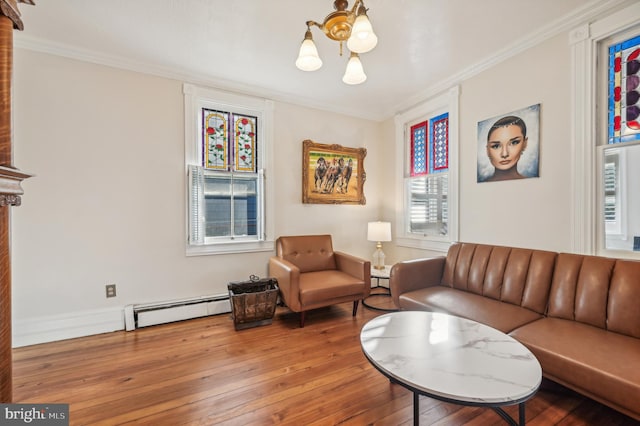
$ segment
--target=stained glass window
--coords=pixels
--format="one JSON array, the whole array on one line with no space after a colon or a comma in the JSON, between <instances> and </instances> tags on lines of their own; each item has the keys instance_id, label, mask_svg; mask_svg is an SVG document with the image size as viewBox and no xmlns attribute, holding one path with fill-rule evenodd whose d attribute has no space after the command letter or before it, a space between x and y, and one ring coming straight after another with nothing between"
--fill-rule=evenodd
<instances>
[{"instance_id":1,"label":"stained glass window","mask_svg":"<svg viewBox=\"0 0 640 426\"><path fill-rule=\"evenodd\" d=\"M253 172L256 168L256 121L256 117L244 116L234 116L235 120L235 145L234 143L235 170L240 171L246 171Z\"/></svg>"},{"instance_id":2,"label":"stained glass window","mask_svg":"<svg viewBox=\"0 0 640 426\"><path fill-rule=\"evenodd\" d=\"M640 140L640 35L609 47L608 110L608 143L612 144L631 141Z\"/></svg>"},{"instance_id":3,"label":"stained glass window","mask_svg":"<svg viewBox=\"0 0 640 426\"><path fill-rule=\"evenodd\" d=\"M229 120L229 113L219 111L215 111L203 108L202 110L203 118L203 166L208 169L227 170L228 160L228 148L229 134L228 130Z\"/></svg>"},{"instance_id":4,"label":"stained glass window","mask_svg":"<svg viewBox=\"0 0 640 426\"><path fill-rule=\"evenodd\" d=\"M202 108L202 133L203 167L208 169L230 171L257 172L256 156L257 146L257 118L255 117ZM230 128L235 130L230 132Z\"/></svg>"},{"instance_id":5,"label":"stained glass window","mask_svg":"<svg viewBox=\"0 0 640 426\"><path fill-rule=\"evenodd\" d=\"M448 169L448 144L449 140L448 135L448 113L430 119L431 126L430 149L433 159L430 165L430 172L444 171Z\"/></svg>"},{"instance_id":6,"label":"stained glass window","mask_svg":"<svg viewBox=\"0 0 640 426\"><path fill-rule=\"evenodd\" d=\"M428 120L414 125L410 127L411 141L411 155L410 176L419 176L448 170L449 156L448 142L449 144L448 119L448 112Z\"/></svg>"},{"instance_id":7,"label":"stained glass window","mask_svg":"<svg viewBox=\"0 0 640 426\"><path fill-rule=\"evenodd\" d=\"M420 176L428 173L427 160L427 129L428 121L423 122L415 125L410 128L411 136L411 165L410 176Z\"/></svg>"}]
</instances>

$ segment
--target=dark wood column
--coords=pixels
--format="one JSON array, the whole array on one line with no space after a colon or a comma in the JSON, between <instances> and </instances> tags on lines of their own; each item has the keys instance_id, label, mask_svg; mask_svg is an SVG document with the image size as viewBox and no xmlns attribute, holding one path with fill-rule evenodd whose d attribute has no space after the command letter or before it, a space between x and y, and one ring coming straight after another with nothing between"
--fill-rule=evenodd
<instances>
[{"instance_id":1,"label":"dark wood column","mask_svg":"<svg viewBox=\"0 0 640 426\"><path fill-rule=\"evenodd\" d=\"M12 402L12 336L11 313L11 271L9 210L11 206L18 206L21 202L22 189L20 184L22 180L30 176L17 170L13 165L12 150L11 109L11 85L13 50L13 29L23 29L17 5L19 0L0 0L0 402ZM32 0L20 0L21 3L33 4Z\"/></svg>"}]
</instances>

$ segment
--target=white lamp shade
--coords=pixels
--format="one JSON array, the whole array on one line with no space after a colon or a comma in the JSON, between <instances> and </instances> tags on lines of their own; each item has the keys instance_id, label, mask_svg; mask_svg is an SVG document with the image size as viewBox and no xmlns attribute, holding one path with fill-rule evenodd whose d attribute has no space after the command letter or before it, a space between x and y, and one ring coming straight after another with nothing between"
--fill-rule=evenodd
<instances>
[{"instance_id":1,"label":"white lamp shade","mask_svg":"<svg viewBox=\"0 0 640 426\"><path fill-rule=\"evenodd\" d=\"M347 46L350 51L358 53L366 53L373 49L377 44L378 39L374 32L370 22L366 14L362 14L357 17L352 28L351 34L347 42Z\"/></svg>"},{"instance_id":2,"label":"white lamp shade","mask_svg":"<svg viewBox=\"0 0 640 426\"><path fill-rule=\"evenodd\" d=\"M370 241L380 242L387 241L391 241L391 222L384 222L378 221L376 222L369 222L368 225L367 240Z\"/></svg>"},{"instance_id":3,"label":"white lamp shade","mask_svg":"<svg viewBox=\"0 0 640 426\"><path fill-rule=\"evenodd\" d=\"M362 64L357 53L352 52L347 65L345 73L343 77L343 82L347 84L354 85L359 84L365 81L367 77L364 72Z\"/></svg>"},{"instance_id":4,"label":"white lamp shade","mask_svg":"<svg viewBox=\"0 0 640 426\"><path fill-rule=\"evenodd\" d=\"M300 70L307 71L314 71L318 69L322 66L322 61L319 57L318 52L313 40L309 39L305 39L302 43L300 48L298 57L296 61L296 65Z\"/></svg>"}]
</instances>

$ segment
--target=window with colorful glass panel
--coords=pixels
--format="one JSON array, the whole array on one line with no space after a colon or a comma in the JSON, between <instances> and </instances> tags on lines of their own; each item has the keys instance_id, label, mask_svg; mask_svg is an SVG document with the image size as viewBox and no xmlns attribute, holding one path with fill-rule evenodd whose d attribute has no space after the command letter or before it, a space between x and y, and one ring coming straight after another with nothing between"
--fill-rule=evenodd
<instances>
[{"instance_id":1,"label":"window with colorful glass panel","mask_svg":"<svg viewBox=\"0 0 640 426\"><path fill-rule=\"evenodd\" d=\"M640 35L609 47L608 106L608 144L640 140Z\"/></svg>"},{"instance_id":2,"label":"window with colorful glass panel","mask_svg":"<svg viewBox=\"0 0 640 426\"><path fill-rule=\"evenodd\" d=\"M203 108L201 109L202 127L202 167L191 167L191 231L190 240L192 244L204 244L218 240L236 240L260 238L262 223L260 215L263 183L262 173L258 169L257 153L258 143L257 127L258 123L257 117L225 111Z\"/></svg>"},{"instance_id":3,"label":"window with colorful glass panel","mask_svg":"<svg viewBox=\"0 0 640 426\"><path fill-rule=\"evenodd\" d=\"M409 205L408 232L425 236L448 236L448 204L447 200L448 188L449 144L449 123L448 112L410 126L410 177L407 183L408 199Z\"/></svg>"},{"instance_id":4,"label":"window with colorful glass panel","mask_svg":"<svg viewBox=\"0 0 640 426\"><path fill-rule=\"evenodd\" d=\"M255 172L257 168L256 158L257 142L257 118L250 116L202 108L203 132L202 142L203 152L203 167L215 170L229 170L247 172Z\"/></svg>"}]
</instances>

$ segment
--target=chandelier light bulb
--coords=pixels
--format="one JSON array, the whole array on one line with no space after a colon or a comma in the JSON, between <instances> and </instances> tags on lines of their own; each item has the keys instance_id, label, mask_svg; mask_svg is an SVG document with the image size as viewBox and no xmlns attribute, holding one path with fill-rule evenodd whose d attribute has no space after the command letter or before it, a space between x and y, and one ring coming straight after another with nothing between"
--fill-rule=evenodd
<instances>
[{"instance_id":1,"label":"chandelier light bulb","mask_svg":"<svg viewBox=\"0 0 640 426\"><path fill-rule=\"evenodd\" d=\"M344 83L352 85L363 83L367 78L364 72L362 64L357 53L351 52L349 60L347 64L346 70L342 80Z\"/></svg>"},{"instance_id":2,"label":"chandelier light bulb","mask_svg":"<svg viewBox=\"0 0 640 426\"><path fill-rule=\"evenodd\" d=\"M296 61L296 67L304 71L314 71L318 69L322 66L322 61L320 58L316 47L311 36L311 32L308 30L302 43L300 48L298 57Z\"/></svg>"},{"instance_id":3,"label":"chandelier light bulb","mask_svg":"<svg viewBox=\"0 0 640 426\"><path fill-rule=\"evenodd\" d=\"M365 12L358 15L353 25L350 37L347 42L347 46L351 52L364 53L371 51L377 44L378 39L374 32L371 24Z\"/></svg>"}]
</instances>

